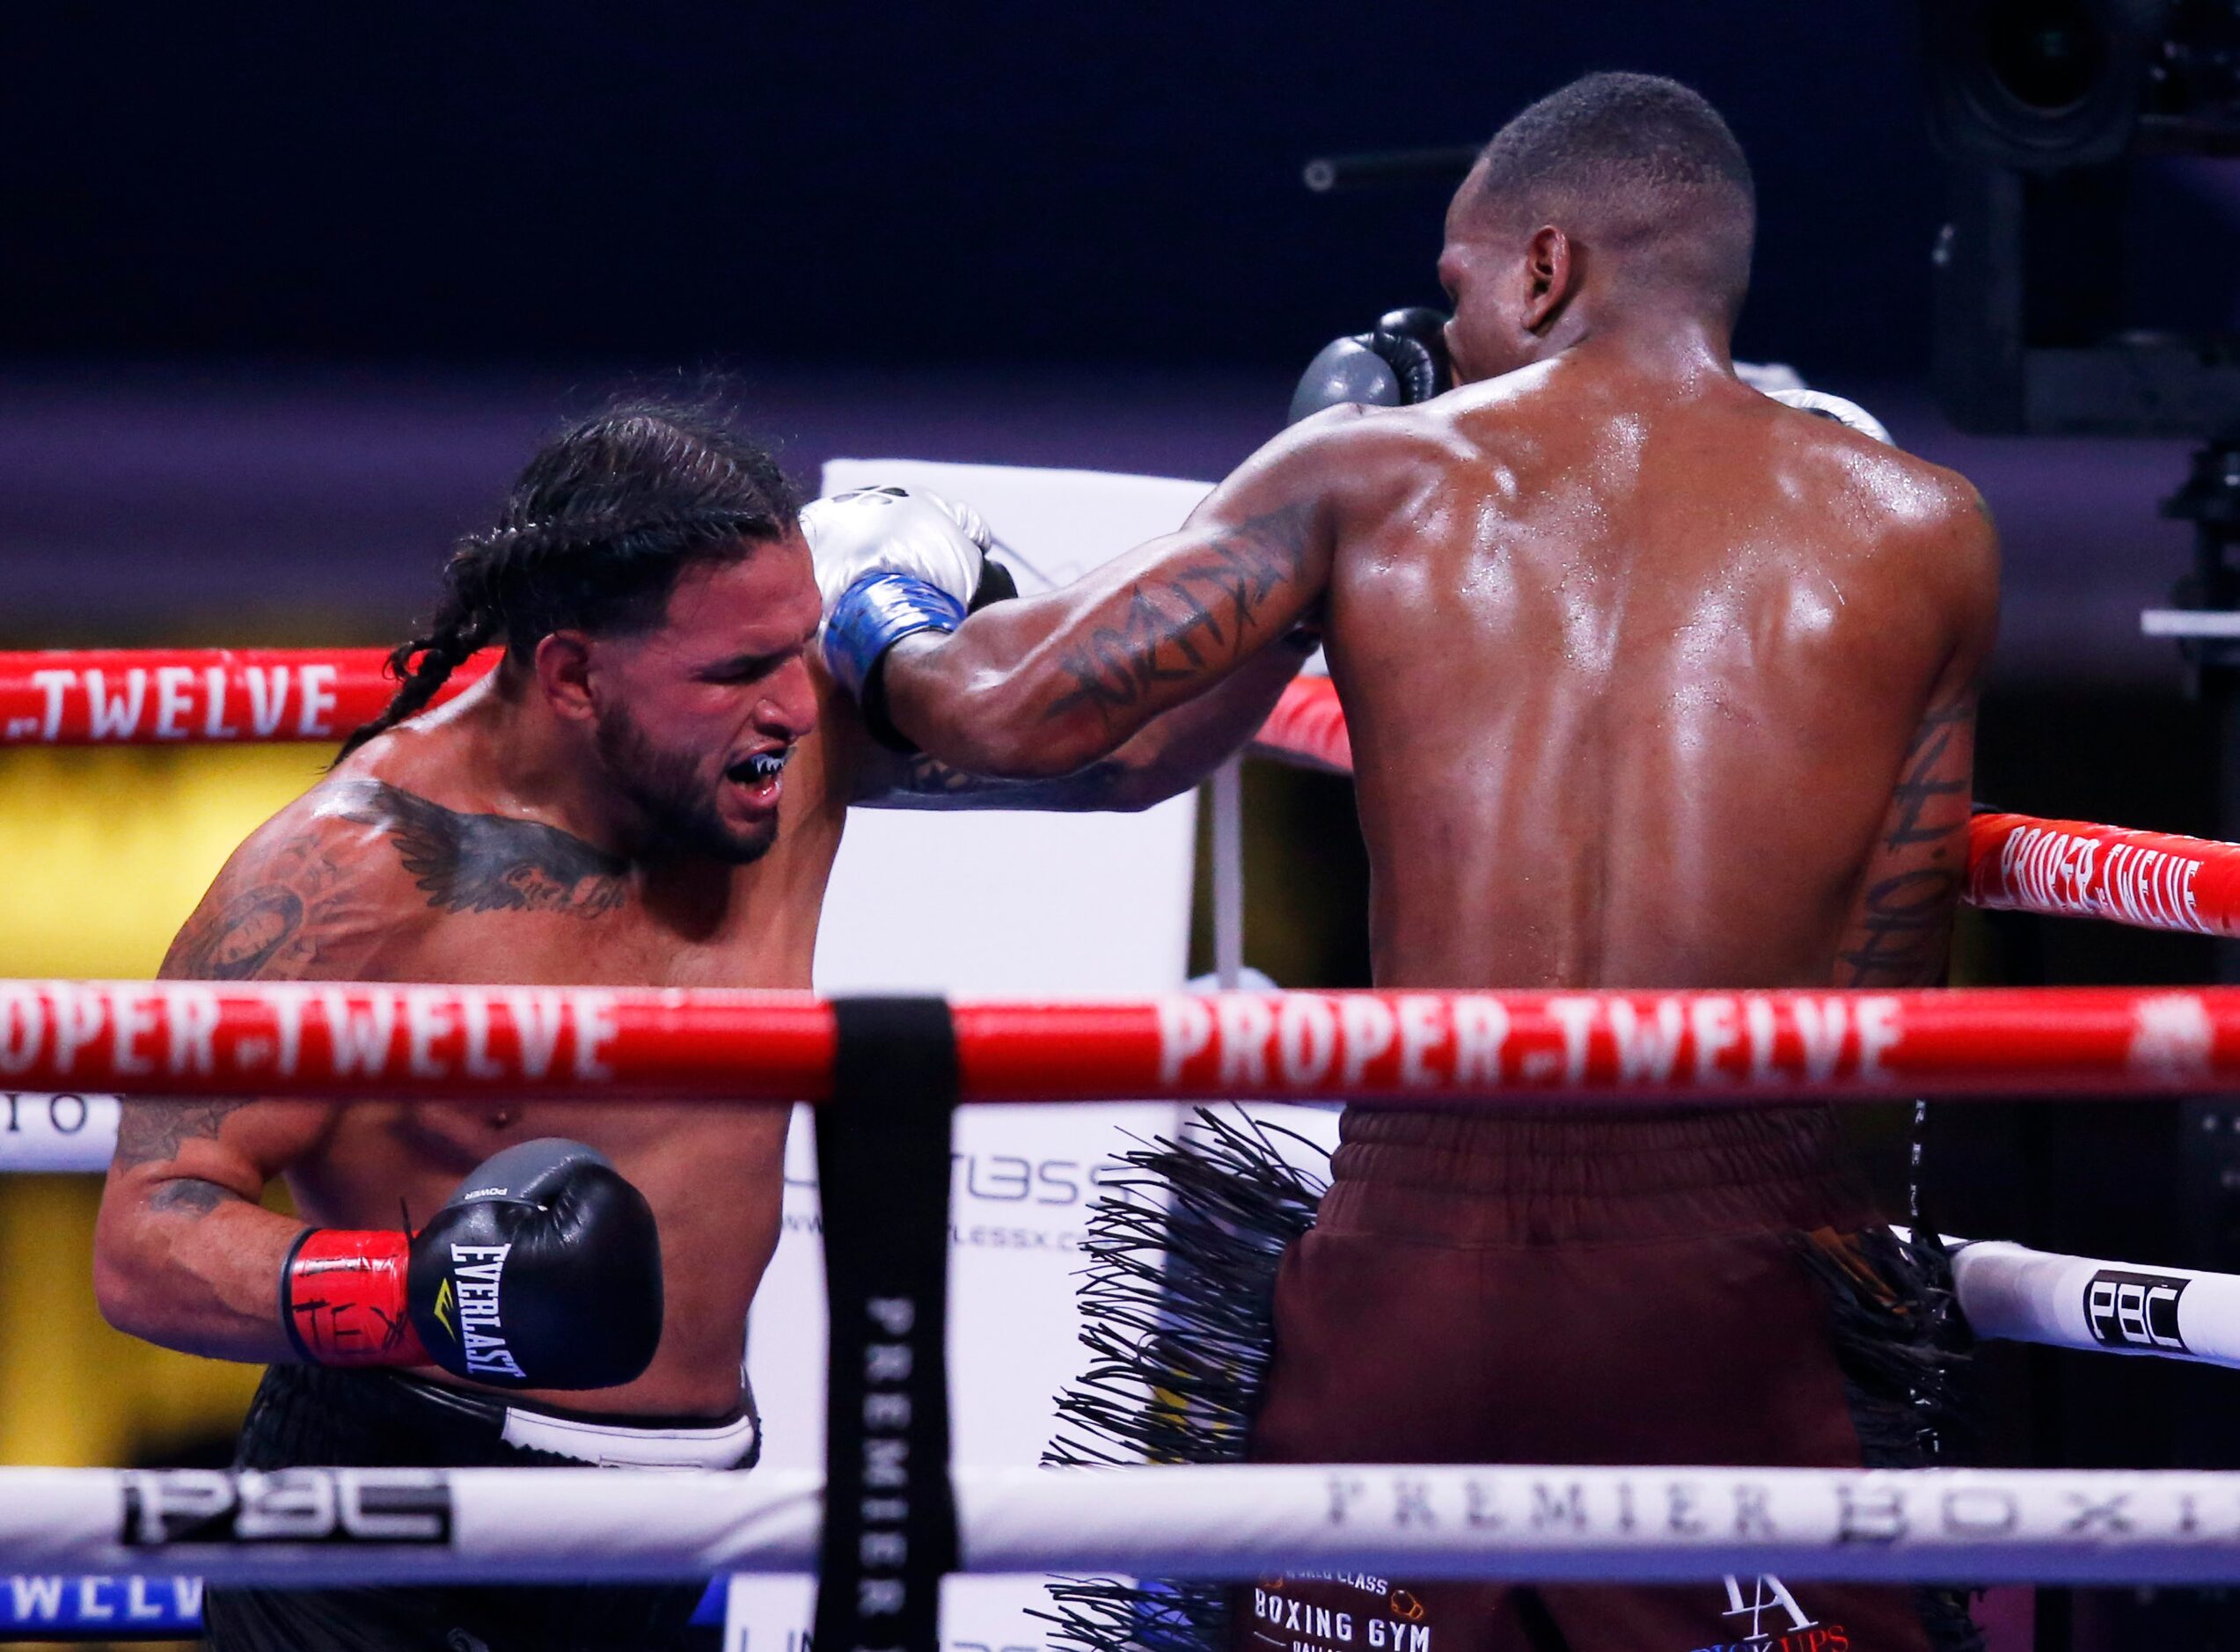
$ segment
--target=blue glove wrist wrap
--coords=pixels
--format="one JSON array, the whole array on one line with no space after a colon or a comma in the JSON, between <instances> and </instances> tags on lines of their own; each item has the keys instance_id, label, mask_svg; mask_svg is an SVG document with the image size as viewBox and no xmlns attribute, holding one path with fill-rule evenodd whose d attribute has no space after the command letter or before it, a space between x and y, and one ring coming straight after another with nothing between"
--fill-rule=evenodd
<instances>
[{"instance_id":1,"label":"blue glove wrist wrap","mask_svg":"<svg viewBox=\"0 0 2240 1652\"><path fill-rule=\"evenodd\" d=\"M945 591L911 575L890 571L863 575L848 587L826 618L824 642L824 659L833 678L861 700L866 683L886 652L904 637L924 631L954 632L966 618L967 605Z\"/></svg>"}]
</instances>

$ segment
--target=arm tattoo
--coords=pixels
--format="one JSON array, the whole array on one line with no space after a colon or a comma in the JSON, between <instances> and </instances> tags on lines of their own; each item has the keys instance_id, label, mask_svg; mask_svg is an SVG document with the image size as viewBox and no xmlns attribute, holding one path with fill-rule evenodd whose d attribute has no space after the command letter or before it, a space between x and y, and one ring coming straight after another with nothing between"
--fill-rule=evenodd
<instances>
[{"instance_id":1,"label":"arm tattoo","mask_svg":"<svg viewBox=\"0 0 2240 1652\"><path fill-rule=\"evenodd\" d=\"M1068 775L1043 779L1011 780L974 774L954 767L928 754L919 753L896 760L877 779L882 782L875 797L928 809L965 808L1094 811L1115 807L1134 776L1130 764L1110 757Z\"/></svg>"},{"instance_id":2,"label":"arm tattoo","mask_svg":"<svg viewBox=\"0 0 2240 1652\"><path fill-rule=\"evenodd\" d=\"M223 1203L237 1201L237 1195L216 1183L196 1179L184 1178L165 1181L148 1197L147 1204L152 1210L180 1213L193 1218L206 1216Z\"/></svg>"},{"instance_id":3,"label":"arm tattoo","mask_svg":"<svg viewBox=\"0 0 2240 1652\"><path fill-rule=\"evenodd\" d=\"M1210 542L1202 554L1172 572L1131 587L1126 611L1117 625L1101 625L1059 659L1060 669L1076 685L1051 704L1044 716L1052 721L1087 705L1109 725L1116 713L1137 705L1154 683L1184 680L1241 656L1248 632L1276 591L1299 578L1305 566L1314 507L1303 501L1252 518Z\"/></svg>"},{"instance_id":4,"label":"arm tattoo","mask_svg":"<svg viewBox=\"0 0 2240 1652\"><path fill-rule=\"evenodd\" d=\"M199 980L244 980L294 975L316 958L318 921L347 881L347 871L332 855L307 839L282 845L258 872L254 882L215 907L197 911L172 944L161 972L165 978Z\"/></svg>"},{"instance_id":5,"label":"arm tattoo","mask_svg":"<svg viewBox=\"0 0 2240 1652\"><path fill-rule=\"evenodd\" d=\"M238 1099L206 1100L128 1100L121 1112L115 1163L123 1167L175 1160L184 1142L191 1138L216 1139L225 1117L247 1102Z\"/></svg>"},{"instance_id":6,"label":"arm tattoo","mask_svg":"<svg viewBox=\"0 0 2240 1652\"><path fill-rule=\"evenodd\" d=\"M1932 984L1941 972L1952 910L1964 878L1970 782L1965 741L1956 757L1954 748L1974 713L1973 698L1968 695L1931 708L1914 740L1893 795L1870 886L1865 890L1839 957L1842 985L1859 987Z\"/></svg>"},{"instance_id":7,"label":"arm tattoo","mask_svg":"<svg viewBox=\"0 0 2240 1652\"><path fill-rule=\"evenodd\" d=\"M615 909L626 901L627 863L564 831L539 822L452 810L379 780L340 783L348 800L340 811L346 818L384 830L394 844L406 871L428 896L428 906L454 913L517 910L555 911L589 918Z\"/></svg>"},{"instance_id":8,"label":"arm tattoo","mask_svg":"<svg viewBox=\"0 0 2240 1652\"><path fill-rule=\"evenodd\" d=\"M348 878L343 865L311 838L285 843L260 865L249 887L194 915L175 939L159 973L165 979L232 981L296 976L318 960L319 921L332 910ZM187 1139L216 1139L226 1118L249 1102L245 1099L128 1098L121 1104L113 1166L120 1170L175 1161ZM148 1196L149 1208L199 1218L237 1195L206 1180L181 1178L162 1181Z\"/></svg>"}]
</instances>

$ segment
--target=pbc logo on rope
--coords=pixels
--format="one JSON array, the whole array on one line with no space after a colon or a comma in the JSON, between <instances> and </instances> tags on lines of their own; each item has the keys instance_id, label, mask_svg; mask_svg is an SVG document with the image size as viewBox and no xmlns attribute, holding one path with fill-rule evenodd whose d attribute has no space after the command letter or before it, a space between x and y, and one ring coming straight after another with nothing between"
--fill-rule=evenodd
<instances>
[{"instance_id":1,"label":"pbc logo on rope","mask_svg":"<svg viewBox=\"0 0 2240 1652\"><path fill-rule=\"evenodd\" d=\"M2087 1320L2094 1339L2103 1346L2161 1352L2190 1352L2180 1333L2178 1310L2180 1298L2190 1279L2105 1268L2095 1274L2086 1286L2084 1304Z\"/></svg>"},{"instance_id":2,"label":"pbc logo on rope","mask_svg":"<svg viewBox=\"0 0 2240 1652\"><path fill-rule=\"evenodd\" d=\"M450 1488L441 1473L428 1471L296 1468L235 1473L203 1470L131 1471L124 1475L124 1509L121 1542L131 1548L207 1543L340 1543L446 1546L452 1537L453 1512Z\"/></svg>"}]
</instances>

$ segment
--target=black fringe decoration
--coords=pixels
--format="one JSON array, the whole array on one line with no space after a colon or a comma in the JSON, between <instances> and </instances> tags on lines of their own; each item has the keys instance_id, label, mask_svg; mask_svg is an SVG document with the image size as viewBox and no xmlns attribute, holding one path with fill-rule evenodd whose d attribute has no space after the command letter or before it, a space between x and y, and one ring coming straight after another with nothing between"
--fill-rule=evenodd
<instances>
[{"instance_id":1,"label":"black fringe decoration","mask_svg":"<svg viewBox=\"0 0 2240 1652\"><path fill-rule=\"evenodd\" d=\"M1087 1220L1081 1341L1093 1357L1087 1373L1056 1400L1061 1429L1042 1460L1053 1467L1241 1462L1273 1349L1273 1295L1282 1254L1311 1227L1328 1180L1289 1163L1275 1137L1322 1159L1320 1144L1265 1122L1200 1109L1177 1141L1159 1137L1119 1159L1130 1173L1106 1183ZM1956 1390L1973 1341L1954 1294L1950 1254L1936 1234L1919 1225L1910 1244L1885 1229L1800 1235L1799 1255L1827 1297L1836 1355L1867 1466L1922 1467L1964 1456L1970 1429ZM1050 1582L1050 1643L1074 1652L1223 1652L1229 1644L1229 1589L1221 1584L1098 1576ZM1916 1603L1936 1652L1984 1652L1963 1590L1920 1589Z\"/></svg>"},{"instance_id":2,"label":"black fringe decoration","mask_svg":"<svg viewBox=\"0 0 2240 1652\"><path fill-rule=\"evenodd\" d=\"M1093 1357L1087 1372L1056 1400L1061 1428L1043 1461L1059 1467L1153 1463L1213 1464L1241 1461L1272 1352L1275 1277L1285 1249L1311 1227L1328 1180L1288 1163L1277 1137L1321 1159L1320 1145L1272 1123L1200 1109L1177 1141L1160 1137L1120 1159L1131 1173L1106 1184L1087 1220L1081 1341ZM1052 1644L1082 1652L1218 1652L1228 1644L1228 1589L1221 1584L1091 1577L1055 1580L1048 1586L1055 1611L1034 1613L1054 1626Z\"/></svg>"},{"instance_id":3,"label":"black fringe decoration","mask_svg":"<svg viewBox=\"0 0 2240 1652\"><path fill-rule=\"evenodd\" d=\"M1950 1252L1935 1232L1916 1224L1910 1243L1884 1227L1841 1235L1826 1228L1798 1237L1798 1254L1828 1301L1834 1349L1866 1467L1914 1468L1950 1464L1972 1455L1975 1427L1959 1396L1958 1377L1974 1343L1956 1297ZM1984 1652L1984 1638L1968 1613L1969 1590L1926 1587L1914 1590L1916 1606L1935 1652Z\"/></svg>"}]
</instances>

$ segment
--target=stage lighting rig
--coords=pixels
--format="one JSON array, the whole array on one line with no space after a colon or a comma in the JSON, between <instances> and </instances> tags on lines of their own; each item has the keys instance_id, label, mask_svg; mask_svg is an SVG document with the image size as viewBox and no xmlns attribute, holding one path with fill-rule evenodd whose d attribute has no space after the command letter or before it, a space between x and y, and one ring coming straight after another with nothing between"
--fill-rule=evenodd
<instances>
[{"instance_id":1,"label":"stage lighting rig","mask_svg":"<svg viewBox=\"0 0 2240 1652\"><path fill-rule=\"evenodd\" d=\"M1941 401L1961 427L1979 433L2170 435L2209 439L2240 435L2240 341L2228 336L2147 333L2127 323L2120 259L2129 172L2141 155L2240 156L2240 0L1922 0L1930 128L1951 164L1951 211L1936 245L1936 376Z\"/></svg>"}]
</instances>

